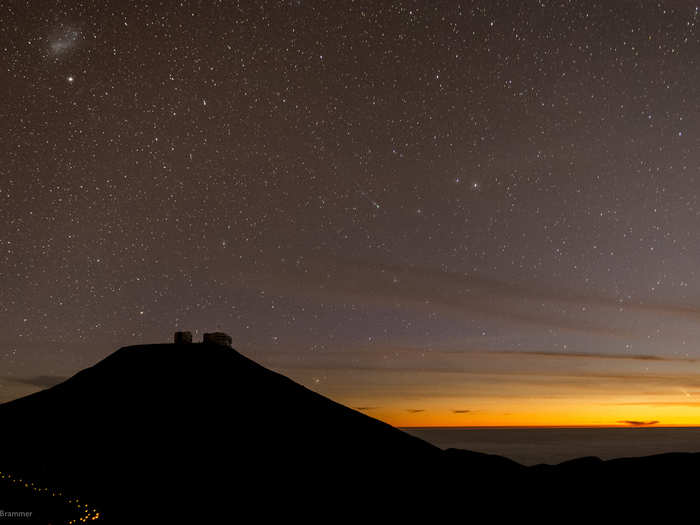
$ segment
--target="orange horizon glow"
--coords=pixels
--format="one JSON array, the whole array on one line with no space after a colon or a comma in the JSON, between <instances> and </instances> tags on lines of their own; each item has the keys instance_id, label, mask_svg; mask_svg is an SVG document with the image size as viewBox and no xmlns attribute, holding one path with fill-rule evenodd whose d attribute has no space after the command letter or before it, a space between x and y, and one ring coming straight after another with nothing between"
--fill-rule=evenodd
<instances>
[{"instance_id":1,"label":"orange horizon glow","mask_svg":"<svg viewBox=\"0 0 700 525\"><path fill-rule=\"evenodd\" d=\"M430 418L429 422L424 420L419 423L417 418L413 418L401 416L395 417L384 417L367 412L362 411L368 415L398 428L427 429L469 429L526 428L633 428L687 428L700 427L695 416L694 421L654 422L625 423L621 422L565 422L554 420L550 420L539 422L532 422L520 419L510 422L496 420L481 423L475 422L467 424L451 424L438 418Z\"/></svg>"},{"instance_id":2,"label":"orange horizon glow","mask_svg":"<svg viewBox=\"0 0 700 525\"><path fill-rule=\"evenodd\" d=\"M483 398L479 401L484 405L493 404L490 408L459 414L451 413L439 406L427 406L419 412L413 412L397 407L387 407L380 409L361 410L366 414L398 428L612 428L700 427L700 407L659 406L641 406L618 405L612 398L608 403L601 401L579 406L574 399L550 400L549 404L542 401L512 399L510 414L500 410L503 402Z\"/></svg>"},{"instance_id":3,"label":"orange horizon glow","mask_svg":"<svg viewBox=\"0 0 700 525\"><path fill-rule=\"evenodd\" d=\"M431 429L438 430L442 429L446 430L471 429L593 429L616 428L636 429L655 428L700 428L700 424L696 425L692 425L680 424L676 425L672 424L646 425L621 425L523 425L493 426L489 425L455 426L421 426L417 427L409 426L399 426L391 425L401 429L412 430Z\"/></svg>"},{"instance_id":4,"label":"orange horizon glow","mask_svg":"<svg viewBox=\"0 0 700 525\"><path fill-rule=\"evenodd\" d=\"M635 395L623 390L613 393L614 385L598 385L599 391L585 392L564 385L548 388L545 394L541 388L533 389L520 385L507 386L508 396L492 396L486 391L477 397L463 397L446 394L421 397L418 393L406 399L386 397L380 394L373 398L350 399L334 398L340 402L365 414L400 428L625 428L700 427L700 406L684 394L676 395L663 391L658 394L651 392Z\"/></svg>"},{"instance_id":5,"label":"orange horizon glow","mask_svg":"<svg viewBox=\"0 0 700 525\"><path fill-rule=\"evenodd\" d=\"M422 367L423 362L418 359L414 367L399 363L390 368L373 353L358 352L354 356L365 363L362 374L355 374L351 367L326 370L321 379L317 369L293 369L288 374L318 392L344 405L399 428L620 428L697 427L700 423L700 361L692 359L648 358L635 356L588 354L555 355L533 352L514 355L510 352L436 352L429 367Z\"/></svg>"}]
</instances>

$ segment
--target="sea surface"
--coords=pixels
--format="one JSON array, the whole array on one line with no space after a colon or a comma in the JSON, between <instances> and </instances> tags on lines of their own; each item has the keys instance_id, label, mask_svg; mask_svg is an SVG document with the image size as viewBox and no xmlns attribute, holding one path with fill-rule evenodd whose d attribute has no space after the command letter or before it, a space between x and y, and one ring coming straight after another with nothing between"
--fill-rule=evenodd
<instances>
[{"instance_id":1,"label":"sea surface","mask_svg":"<svg viewBox=\"0 0 700 525\"><path fill-rule=\"evenodd\" d=\"M700 452L700 428L670 428L655 427L651 428L525 428L411 428L402 430L442 448L455 448L505 456L527 466L543 463L554 464L584 456L595 456L606 459L643 456L668 452Z\"/></svg>"}]
</instances>

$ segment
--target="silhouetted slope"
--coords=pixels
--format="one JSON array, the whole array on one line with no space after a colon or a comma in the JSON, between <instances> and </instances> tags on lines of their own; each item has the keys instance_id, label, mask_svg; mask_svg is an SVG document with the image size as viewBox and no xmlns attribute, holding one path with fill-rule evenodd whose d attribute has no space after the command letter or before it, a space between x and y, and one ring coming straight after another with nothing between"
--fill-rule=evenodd
<instances>
[{"instance_id":1,"label":"silhouetted slope","mask_svg":"<svg viewBox=\"0 0 700 525\"><path fill-rule=\"evenodd\" d=\"M109 523L232 522L252 511L256 521L315 515L324 511L377 519L377 508L395 521L399 516L415 518L417 509L463 516L465 512L487 511L493 515L514 515L544 500L549 507L585 504L588 509L626 493L658 495L668 482L700 469L700 454L670 454L640 458L603 461L596 458L583 458L558 465L543 465L527 468L506 458L462 450L442 450L379 421L327 399L223 346L175 344L126 347L55 387L0 406L0 417L3 427L0 469L40 482L43 487L58 487L98 507Z\"/></svg>"},{"instance_id":2,"label":"silhouetted slope","mask_svg":"<svg viewBox=\"0 0 700 525\"><path fill-rule=\"evenodd\" d=\"M3 467L74 491L124 520L138 513L157 514L177 508L178 515L187 511L222 516L234 505L263 504L285 498L290 504L301 503L299 496L350 499L373 488L398 491L422 486L428 473L444 468L442 450L379 421L327 399L225 347L210 345L166 345L128 346L55 387L0 406L0 419L7 431L3 439L14 452L2 458Z\"/></svg>"}]
</instances>

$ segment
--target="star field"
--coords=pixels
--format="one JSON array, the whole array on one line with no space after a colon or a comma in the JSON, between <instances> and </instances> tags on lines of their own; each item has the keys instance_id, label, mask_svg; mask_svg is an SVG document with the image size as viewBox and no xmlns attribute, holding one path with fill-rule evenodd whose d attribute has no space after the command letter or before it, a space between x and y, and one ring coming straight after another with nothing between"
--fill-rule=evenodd
<instances>
[{"instance_id":1,"label":"star field","mask_svg":"<svg viewBox=\"0 0 700 525\"><path fill-rule=\"evenodd\" d=\"M168 340L175 329L228 331L241 352L335 399L396 424L521 424L570 420L573 412L583 424L636 419L687 422L697 415L674 411L700 388L694 377L700 314L699 71L698 5L687 1L529 2L300 1L173 3L158 6L131 2L12 4L0 15L0 51L2 70L0 197L0 398L8 400L87 367L122 345Z\"/></svg>"}]
</instances>

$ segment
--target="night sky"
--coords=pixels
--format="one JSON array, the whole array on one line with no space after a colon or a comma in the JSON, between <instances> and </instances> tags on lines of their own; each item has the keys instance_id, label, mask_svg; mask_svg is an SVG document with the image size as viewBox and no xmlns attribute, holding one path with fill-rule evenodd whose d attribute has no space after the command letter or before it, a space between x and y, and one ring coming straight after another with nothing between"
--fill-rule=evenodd
<instances>
[{"instance_id":1,"label":"night sky","mask_svg":"<svg viewBox=\"0 0 700 525\"><path fill-rule=\"evenodd\" d=\"M0 13L0 400L9 400L55 383L128 344L170 341L174 330L227 331L239 352L327 396L395 425L609 425L654 421L664 424L700 424L700 6L688 1L336 1L135 3L121 0L100 2L9 2Z\"/></svg>"}]
</instances>

